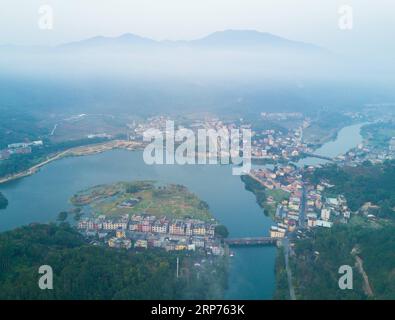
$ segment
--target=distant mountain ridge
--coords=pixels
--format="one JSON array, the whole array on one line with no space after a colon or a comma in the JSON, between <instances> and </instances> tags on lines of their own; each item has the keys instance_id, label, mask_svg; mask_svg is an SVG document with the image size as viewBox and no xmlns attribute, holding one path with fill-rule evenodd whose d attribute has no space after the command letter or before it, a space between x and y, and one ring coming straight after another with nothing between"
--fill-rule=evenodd
<instances>
[{"instance_id":1,"label":"distant mountain ridge","mask_svg":"<svg viewBox=\"0 0 395 320\"><path fill-rule=\"evenodd\" d=\"M261 32L254 30L226 30L212 33L205 37L197 40L189 41L192 43L210 45L221 45L236 46L240 45L255 46L267 45L284 46L306 46L317 47L313 45L301 42L289 40L279 36L274 35L270 33L265 32Z\"/></svg>"},{"instance_id":2,"label":"distant mountain ridge","mask_svg":"<svg viewBox=\"0 0 395 320\"><path fill-rule=\"evenodd\" d=\"M323 52L328 50L312 44L291 40L265 32L261 32L254 30L225 30L215 32L201 38L194 40L167 40L159 41L129 33L116 37L109 37L99 36L75 42L68 43L58 46L64 48L79 48L100 47L123 46L137 46L144 47L148 46L165 47L194 47L217 48L221 47L230 48L263 48L286 49L293 49Z\"/></svg>"},{"instance_id":3,"label":"distant mountain ridge","mask_svg":"<svg viewBox=\"0 0 395 320\"><path fill-rule=\"evenodd\" d=\"M157 41L147 38L136 35L134 34L128 33L122 35L118 37L110 37L98 36L75 42L65 43L67 44L60 45L61 47L70 46L81 46L88 45L86 46L95 45L140 45L153 44L158 43Z\"/></svg>"}]
</instances>

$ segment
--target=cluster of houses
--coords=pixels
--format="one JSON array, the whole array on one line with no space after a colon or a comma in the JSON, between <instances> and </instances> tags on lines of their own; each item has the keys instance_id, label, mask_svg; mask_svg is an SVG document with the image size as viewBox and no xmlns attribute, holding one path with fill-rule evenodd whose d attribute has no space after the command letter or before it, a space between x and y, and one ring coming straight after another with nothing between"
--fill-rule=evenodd
<instances>
[{"instance_id":1,"label":"cluster of houses","mask_svg":"<svg viewBox=\"0 0 395 320\"><path fill-rule=\"evenodd\" d=\"M299 226L311 228L318 227L324 227L328 228L332 227L334 221L347 223L351 216L351 212L343 195L339 195L335 197L324 198L322 194L325 189L333 186L323 181L317 185L313 185L303 182L301 170L291 165L275 167L273 170L265 168L251 171L251 176L258 181L265 187L271 190L280 189L288 193L289 197L278 202L270 196L266 198L267 203L276 206L275 219L279 222L270 229L270 236L277 238L284 238L287 232L293 232Z\"/></svg>"},{"instance_id":2,"label":"cluster of houses","mask_svg":"<svg viewBox=\"0 0 395 320\"><path fill-rule=\"evenodd\" d=\"M270 190L276 189L280 189L290 193L295 193L298 197L298 192L302 189L303 185L302 180L302 176L298 169L290 164L285 166L277 166L272 170L267 168L263 168L252 170L251 171L250 175L255 178L266 188Z\"/></svg>"},{"instance_id":3,"label":"cluster of houses","mask_svg":"<svg viewBox=\"0 0 395 320\"><path fill-rule=\"evenodd\" d=\"M105 133L96 133L94 134L88 134L87 137L88 139L101 138L112 139L113 137L112 135Z\"/></svg>"},{"instance_id":4,"label":"cluster of houses","mask_svg":"<svg viewBox=\"0 0 395 320\"><path fill-rule=\"evenodd\" d=\"M288 231L291 232L295 230L296 226L306 223L307 228L313 228L318 227L331 228L334 222L348 223L348 222L351 217L351 212L343 195L337 195L337 197L330 197L324 198L322 193L326 187L333 187L325 182L323 182L315 186L311 185L306 186L307 191L306 194L305 205L303 217L304 221L299 221L300 215L295 213L297 211L289 211L288 208L281 204L277 206L276 217L282 221L276 226L271 228L271 236L279 238L284 237ZM295 199L294 207L291 209L296 209L300 202Z\"/></svg>"},{"instance_id":5,"label":"cluster of houses","mask_svg":"<svg viewBox=\"0 0 395 320\"><path fill-rule=\"evenodd\" d=\"M281 238L285 237L286 233L295 231L296 227L302 223L303 218L300 217L300 211L302 203L302 189L298 189L290 193L289 200L284 200L279 204L277 206L275 216L276 220L279 221L276 226L272 226L270 230L270 236L276 238Z\"/></svg>"},{"instance_id":6,"label":"cluster of houses","mask_svg":"<svg viewBox=\"0 0 395 320\"><path fill-rule=\"evenodd\" d=\"M369 161L374 164L380 164L387 160L395 160L395 136L388 140L388 144L383 144L375 145L368 142L370 141L365 141L349 151L342 155L336 156L335 161L341 164L346 164L351 166L355 166L359 165L365 161Z\"/></svg>"},{"instance_id":7,"label":"cluster of houses","mask_svg":"<svg viewBox=\"0 0 395 320\"><path fill-rule=\"evenodd\" d=\"M395 138L391 138L388 148L384 148L380 146L368 146L361 144L355 148L347 152L343 155L340 155L335 158L335 161L341 164L346 164L351 166L355 166L359 165L365 161L369 161L374 164L380 164L387 160L391 160L395 159Z\"/></svg>"},{"instance_id":8,"label":"cluster of houses","mask_svg":"<svg viewBox=\"0 0 395 320\"><path fill-rule=\"evenodd\" d=\"M43 141L39 140L27 143L24 142L9 144L6 149L4 149L0 150L0 160L4 160L9 158L11 155L16 154L30 154L32 151L32 147L42 146L43 145Z\"/></svg>"},{"instance_id":9,"label":"cluster of houses","mask_svg":"<svg viewBox=\"0 0 395 320\"><path fill-rule=\"evenodd\" d=\"M300 214L303 196L303 187L302 176L300 170L291 165L279 166L272 169L265 168L254 170L252 171L251 176L261 183L266 189L273 190L279 189L289 195L277 204L276 200L271 196L268 196L266 200L267 203L277 207L275 213L275 217L278 222L276 226L272 226L270 230L270 236L276 238L283 238L288 231L292 233L301 221Z\"/></svg>"},{"instance_id":10,"label":"cluster of houses","mask_svg":"<svg viewBox=\"0 0 395 320\"><path fill-rule=\"evenodd\" d=\"M324 182L315 186L310 186L307 195L306 208L306 212L307 226L311 228L314 227L324 227L328 228L332 227L334 221L338 221L343 223L347 223L351 216L351 212L347 205L346 198L342 195L337 195L337 197L331 197L323 198L322 193L326 187L332 187Z\"/></svg>"},{"instance_id":11,"label":"cluster of houses","mask_svg":"<svg viewBox=\"0 0 395 320\"><path fill-rule=\"evenodd\" d=\"M263 113L262 118L271 118L279 120L283 120L296 119L301 122L300 127L293 130L258 130L260 131L253 130L252 139L251 154L253 158L268 159L276 161L281 160L292 160L299 157L304 153L313 151L302 141L303 129L310 124L307 119L303 121L303 116L298 113ZM208 117L203 120L196 120L187 127L194 131L201 129L213 129L219 131L224 130L226 131L234 129L252 129L251 124L245 123L240 125L233 122L224 122L217 118L213 117ZM134 131L131 137L135 139L141 138L146 130L154 128L164 132L166 129L166 121L172 119L162 116L148 118L145 123L133 124ZM239 120L243 123L243 118Z\"/></svg>"},{"instance_id":12,"label":"cluster of houses","mask_svg":"<svg viewBox=\"0 0 395 320\"><path fill-rule=\"evenodd\" d=\"M266 120L275 121L297 120L302 120L304 119L304 115L302 113L298 112L261 112L261 115L262 119Z\"/></svg>"},{"instance_id":13,"label":"cluster of houses","mask_svg":"<svg viewBox=\"0 0 395 320\"><path fill-rule=\"evenodd\" d=\"M302 176L299 170L293 166L289 165L276 167L273 170L265 168L252 171L251 175L256 179L266 188L270 190L274 190L279 189L288 194L280 203L276 203L276 200L271 196L267 196L267 203L277 206L275 217L279 220L286 220L286 223L293 227L299 220L299 216L303 193L303 187Z\"/></svg>"},{"instance_id":14,"label":"cluster of houses","mask_svg":"<svg viewBox=\"0 0 395 320\"><path fill-rule=\"evenodd\" d=\"M237 125L233 122L225 122L216 117L205 117L205 119L199 120L197 119L192 121L187 127L195 132L199 129L213 129L218 131L244 128L248 128L252 127L248 124L241 125ZM166 123L168 121L175 121L172 118L163 116L157 116L148 118L146 122L137 124L133 123L130 127L134 127L134 137L143 137L145 131L149 129L156 129L163 132L167 130ZM179 129L185 125L176 125Z\"/></svg>"},{"instance_id":15,"label":"cluster of houses","mask_svg":"<svg viewBox=\"0 0 395 320\"><path fill-rule=\"evenodd\" d=\"M298 157L303 153L312 151L302 140L303 127L285 133L277 130L267 130L256 132L254 132L252 143L252 156L259 159L278 160L290 160Z\"/></svg>"},{"instance_id":16,"label":"cluster of houses","mask_svg":"<svg viewBox=\"0 0 395 320\"><path fill-rule=\"evenodd\" d=\"M203 221L195 219L170 219L166 217L159 218L155 216L146 214L137 214L130 216L127 214L115 220L110 220L103 216L96 218L82 218L78 223L78 229L88 236L96 236L100 239L104 240L110 247L123 248L129 249L133 247L138 248L162 248L167 251L190 250L204 250L207 254L220 255L224 255L224 248L219 239L215 237L215 230L216 224L207 223Z\"/></svg>"}]
</instances>

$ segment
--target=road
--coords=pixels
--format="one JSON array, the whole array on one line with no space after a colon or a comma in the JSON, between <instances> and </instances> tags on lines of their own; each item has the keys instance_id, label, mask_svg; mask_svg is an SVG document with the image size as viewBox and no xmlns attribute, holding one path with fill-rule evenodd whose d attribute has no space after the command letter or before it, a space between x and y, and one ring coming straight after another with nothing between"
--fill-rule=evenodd
<instances>
[{"instance_id":1,"label":"road","mask_svg":"<svg viewBox=\"0 0 395 320\"><path fill-rule=\"evenodd\" d=\"M61 152L50 158L38 164L33 166L26 170L22 172L17 173L7 177L1 178L0 179L0 184L17 179L34 174L39 168L45 165L62 157L68 153L68 150Z\"/></svg>"},{"instance_id":2,"label":"road","mask_svg":"<svg viewBox=\"0 0 395 320\"><path fill-rule=\"evenodd\" d=\"M356 266L363 278L363 289L366 295L370 296L368 297L373 297L373 291L370 285L368 276L365 271L363 267L363 262L361 258L357 255L355 256L356 262Z\"/></svg>"},{"instance_id":3,"label":"road","mask_svg":"<svg viewBox=\"0 0 395 320\"><path fill-rule=\"evenodd\" d=\"M289 241L286 237L283 241L284 252L285 264L287 275L288 283L290 298L292 300L296 300L296 297L294 287L292 281L292 272L289 265L289 249L290 251L289 245Z\"/></svg>"},{"instance_id":4,"label":"road","mask_svg":"<svg viewBox=\"0 0 395 320\"><path fill-rule=\"evenodd\" d=\"M303 229L305 228L306 218L305 212L306 208L306 188L303 184L302 192L302 196L300 208L299 215L299 225L301 229Z\"/></svg>"},{"instance_id":5,"label":"road","mask_svg":"<svg viewBox=\"0 0 395 320\"><path fill-rule=\"evenodd\" d=\"M286 268L287 276L289 291L290 299L292 300L296 300L296 296L295 291L293 284L292 277L292 273L291 269L289 265L289 251L290 253L289 239L285 238L283 242L284 250L285 266ZM299 214L299 228L297 229L304 229L306 225L305 213L306 205L306 189L304 185L302 191L302 196ZM292 237L296 235L293 233L289 233L288 237Z\"/></svg>"}]
</instances>

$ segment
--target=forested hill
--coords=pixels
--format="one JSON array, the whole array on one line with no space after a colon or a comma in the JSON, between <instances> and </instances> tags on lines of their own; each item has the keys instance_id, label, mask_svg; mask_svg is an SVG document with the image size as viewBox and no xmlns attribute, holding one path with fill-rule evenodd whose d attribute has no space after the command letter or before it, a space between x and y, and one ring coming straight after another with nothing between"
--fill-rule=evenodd
<instances>
[{"instance_id":1,"label":"forested hill","mask_svg":"<svg viewBox=\"0 0 395 320\"><path fill-rule=\"evenodd\" d=\"M382 164L374 165L368 162L356 167L341 167L334 165L324 166L307 177L315 183L325 180L334 186L325 190L326 195L344 194L351 209L357 212L367 202L371 202L376 205L374 213L378 219L369 219L366 215L353 213L349 224L336 224L330 229L317 228L312 230L309 238L296 240L295 247L295 255L290 259L295 279L295 288L298 299L394 299L395 295L395 169L395 161L387 161ZM341 290L338 285L339 269L341 265L350 265L353 269L353 290Z\"/></svg>"},{"instance_id":2,"label":"forested hill","mask_svg":"<svg viewBox=\"0 0 395 320\"><path fill-rule=\"evenodd\" d=\"M0 234L0 299L194 299L221 298L222 289L226 280L222 273L216 275L214 280L202 273L198 280L193 261L196 257L179 254L180 259L181 277L176 279L176 254L160 251L132 251L120 250L87 244L81 235L67 225L33 225ZM53 290L40 290L38 284L38 280L42 275L37 272L41 265L50 265L53 269ZM206 273L212 275L213 271Z\"/></svg>"},{"instance_id":3,"label":"forested hill","mask_svg":"<svg viewBox=\"0 0 395 320\"><path fill-rule=\"evenodd\" d=\"M395 298L395 226L389 225L380 228L374 227L361 227L341 225L337 225L330 230L324 229L315 230L313 239L301 239L296 242L296 254L291 260L295 282L295 288L298 299L323 299L327 300L362 299L374 299L383 300ZM341 265L348 265L353 267L353 290L341 290L338 285L338 280L341 275L338 271ZM370 293L357 265L357 258L362 262L362 267L367 276Z\"/></svg>"}]
</instances>

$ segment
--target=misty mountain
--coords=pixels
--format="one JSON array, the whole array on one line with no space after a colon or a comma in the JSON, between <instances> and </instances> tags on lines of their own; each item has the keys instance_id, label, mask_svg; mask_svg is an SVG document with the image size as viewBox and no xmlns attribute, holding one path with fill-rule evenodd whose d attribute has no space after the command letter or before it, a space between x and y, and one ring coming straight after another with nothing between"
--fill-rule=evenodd
<instances>
[{"instance_id":1,"label":"misty mountain","mask_svg":"<svg viewBox=\"0 0 395 320\"><path fill-rule=\"evenodd\" d=\"M267 48L290 49L299 49L317 51L325 51L324 49L314 45L296 41L289 40L266 32L260 32L253 30L227 30L215 32L203 38L188 42L192 45L209 46L220 46L236 48L237 47L241 48L244 47Z\"/></svg>"},{"instance_id":2,"label":"misty mountain","mask_svg":"<svg viewBox=\"0 0 395 320\"><path fill-rule=\"evenodd\" d=\"M311 53L327 53L327 50L315 45L286 39L269 33L252 30L226 30L212 33L205 37L199 39L187 41L182 40L176 41L164 40L166 41L156 41L151 39L128 33L117 37L106 37L100 36L76 42L69 43L58 46L61 48L72 48L85 49L94 48L109 49L119 47L128 47L133 48L137 47L144 48L154 47L159 48L180 48L187 47L196 48L196 47L208 49L218 49L222 48L235 50L252 49L256 50L263 49L273 49L305 51Z\"/></svg>"},{"instance_id":3,"label":"misty mountain","mask_svg":"<svg viewBox=\"0 0 395 320\"><path fill-rule=\"evenodd\" d=\"M58 46L64 48L77 48L102 47L109 46L107 47L116 46L146 46L155 45L159 43L154 40L136 35L134 34L128 33L122 35L118 37L109 37L99 36L79 41L75 42L68 43Z\"/></svg>"},{"instance_id":4,"label":"misty mountain","mask_svg":"<svg viewBox=\"0 0 395 320\"><path fill-rule=\"evenodd\" d=\"M227 30L213 33L205 37L189 41L157 41L128 33L118 37L96 37L57 46L0 46L0 108L46 114L63 112L80 113L117 113L147 115L162 113L212 112L222 114L235 114L253 118L263 111L314 111L324 106L330 108L353 108L365 103L378 103L382 101L392 101L394 92L390 81L370 66L343 59L316 45L290 40L269 33L247 30ZM369 74L369 81L366 80L365 74Z\"/></svg>"}]
</instances>

